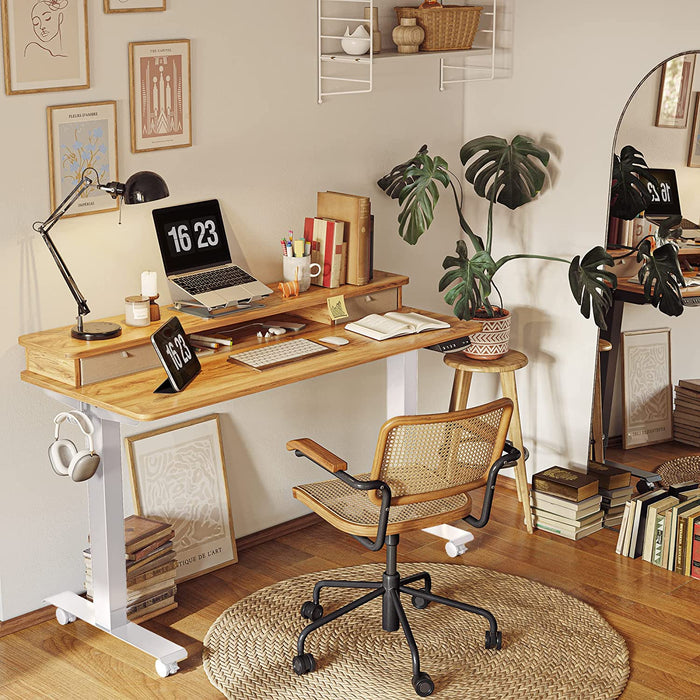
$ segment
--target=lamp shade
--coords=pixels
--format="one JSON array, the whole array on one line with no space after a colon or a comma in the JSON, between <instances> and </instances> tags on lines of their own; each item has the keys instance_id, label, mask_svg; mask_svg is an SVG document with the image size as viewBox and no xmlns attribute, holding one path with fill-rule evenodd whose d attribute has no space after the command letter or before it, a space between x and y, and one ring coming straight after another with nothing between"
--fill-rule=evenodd
<instances>
[{"instance_id":1,"label":"lamp shade","mask_svg":"<svg viewBox=\"0 0 700 700\"><path fill-rule=\"evenodd\" d=\"M161 176L151 171L139 171L128 178L124 185L123 200L125 204L138 204L161 199L169 196L169 191L167 185Z\"/></svg>"}]
</instances>

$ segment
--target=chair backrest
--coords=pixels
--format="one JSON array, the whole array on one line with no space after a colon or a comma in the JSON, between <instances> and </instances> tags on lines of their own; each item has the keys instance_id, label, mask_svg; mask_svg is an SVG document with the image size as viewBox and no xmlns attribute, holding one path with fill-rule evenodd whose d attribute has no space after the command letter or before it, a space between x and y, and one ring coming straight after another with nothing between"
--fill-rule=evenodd
<instances>
[{"instance_id":1,"label":"chair backrest","mask_svg":"<svg viewBox=\"0 0 700 700\"><path fill-rule=\"evenodd\" d=\"M481 406L456 412L398 417L388 420L381 428L370 478L384 481L391 487L393 505L421 502L466 492L483 485L486 481L490 467L502 454L514 405L510 399L503 398ZM380 500L374 492L369 492L370 499L379 505Z\"/></svg>"}]
</instances>

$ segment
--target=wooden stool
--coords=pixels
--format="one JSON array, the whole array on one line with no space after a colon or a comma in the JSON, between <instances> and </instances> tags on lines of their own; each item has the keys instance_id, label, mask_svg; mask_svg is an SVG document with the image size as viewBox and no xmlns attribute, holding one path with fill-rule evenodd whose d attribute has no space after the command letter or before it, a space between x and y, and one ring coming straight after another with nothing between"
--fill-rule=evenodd
<instances>
[{"instance_id":1,"label":"wooden stool","mask_svg":"<svg viewBox=\"0 0 700 700\"><path fill-rule=\"evenodd\" d=\"M602 405L601 373L600 366L600 353L612 350L612 345L610 341L600 338L598 341L598 354L596 360L592 418L591 429L591 436L589 454L590 458L594 461L603 462L605 458L605 438L603 430Z\"/></svg>"},{"instance_id":2,"label":"wooden stool","mask_svg":"<svg viewBox=\"0 0 700 700\"><path fill-rule=\"evenodd\" d=\"M532 514L530 506L527 474L525 466L525 459L515 377L515 370L525 367L528 363L527 357L519 351L509 350L504 357L492 360L479 360L471 359L459 352L444 354L444 363L455 370L449 411L462 410L466 408L473 373L499 373L503 396L511 399L513 403L513 412L510 425L509 436L514 446L522 453L515 468L516 489L519 500L523 505L526 526L528 533L533 533Z\"/></svg>"}]
</instances>

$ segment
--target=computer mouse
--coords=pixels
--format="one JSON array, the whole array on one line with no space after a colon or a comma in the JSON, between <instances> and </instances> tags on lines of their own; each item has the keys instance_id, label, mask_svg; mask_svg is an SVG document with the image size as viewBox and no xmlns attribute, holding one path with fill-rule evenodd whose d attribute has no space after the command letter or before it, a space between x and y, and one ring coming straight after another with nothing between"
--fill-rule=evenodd
<instances>
[{"instance_id":1,"label":"computer mouse","mask_svg":"<svg viewBox=\"0 0 700 700\"><path fill-rule=\"evenodd\" d=\"M323 342L334 345L341 346L349 343L349 341L345 338L337 336L330 336L326 337L319 338L320 342Z\"/></svg>"}]
</instances>

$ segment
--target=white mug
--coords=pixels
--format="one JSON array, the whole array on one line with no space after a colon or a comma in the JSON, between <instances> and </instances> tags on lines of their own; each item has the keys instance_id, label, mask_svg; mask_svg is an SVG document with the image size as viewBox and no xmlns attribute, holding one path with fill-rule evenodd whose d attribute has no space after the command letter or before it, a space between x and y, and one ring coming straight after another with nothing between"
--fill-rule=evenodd
<instances>
[{"instance_id":1,"label":"white mug","mask_svg":"<svg viewBox=\"0 0 700 700\"><path fill-rule=\"evenodd\" d=\"M317 263L311 263L310 256L299 257L283 256L283 280L287 283L298 279L299 288L299 292L303 292L309 289L312 277L317 277L321 272L321 265ZM313 268L317 268L314 272Z\"/></svg>"}]
</instances>

